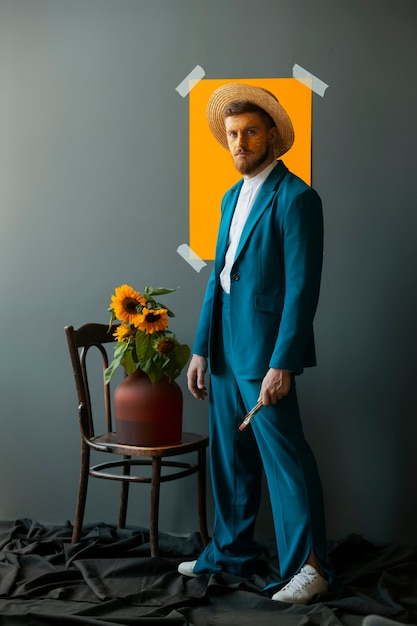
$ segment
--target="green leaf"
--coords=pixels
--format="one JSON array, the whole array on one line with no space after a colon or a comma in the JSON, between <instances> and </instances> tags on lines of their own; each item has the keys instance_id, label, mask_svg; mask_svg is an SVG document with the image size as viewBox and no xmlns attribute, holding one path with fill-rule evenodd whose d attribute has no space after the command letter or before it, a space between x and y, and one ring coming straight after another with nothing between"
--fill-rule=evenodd
<instances>
[{"instance_id":1,"label":"green leaf","mask_svg":"<svg viewBox=\"0 0 417 626\"><path fill-rule=\"evenodd\" d=\"M144 333L137 333L136 338L136 353L139 365L143 370L147 361L153 357L154 351L152 345L152 335Z\"/></svg>"},{"instance_id":2,"label":"green leaf","mask_svg":"<svg viewBox=\"0 0 417 626\"><path fill-rule=\"evenodd\" d=\"M108 384L116 371L117 367L121 366L127 352L129 348L129 343L119 342L115 347L114 352L113 359L109 366L105 371L105 380L106 384Z\"/></svg>"},{"instance_id":3,"label":"green leaf","mask_svg":"<svg viewBox=\"0 0 417 626\"><path fill-rule=\"evenodd\" d=\"M133 348L126 353L122 363L127 375L129 375L136 371L137 367L137 365L133 357Z\"/></svg>"},{"instance_id":4,"label":"green leaf","mask_svg":"<svg viewBox=\"0 0 417 626\"><path fill-rule=\"evenodd\" d=\"M180 375L189 358L190 354L190 349L188 345L180 345L171 353L164 360L162 365L163 371L169 378L170 382L174 382L176 378Z\"/></svg>"},{"instance_id":5,"label":"green leaf","mask_svg":"<svg viewBox=\"0 0 417 626\"><path fill-rule=\"evenodd\" d=\"M173 289L161 288L155 288L151 286L146 286L145 289L144 294L143 294L145 297L158 295L157 296L174 292L178 289L178 287Z\"/></svg>"},{"instance_id":6,"label":"green leaf","mask_svg":"<svg viewBox=\"0 0 417 626\"><path fill-rule=\"evenodd\" d=\"M177 377L180 373L177 368L175 364L175 362L172 358L172 360L168 362L164 368L164 373L168 376L170 383L174 382Z\"/></svg>"},{"instance_id":7,"label":"green leaf","mask_svg":"<svg viewBox=\"0 0 417 626\"><path fill-rule=\"evenodd\" d=\"M113 324L113 323L116 319L116 317L113 309L112 308L108 308L109 312L111 312L111 316L110 318L108 331L110 331L110 329Z\"/></svg>"},{"instance_id":8,"label":"green leaf","mask_svg":"<svg viewBox=\"0 0 417 626\"><path fill-rule=\"evenodd\" d=\"M187 344L183 344L178 346L174 352L173 356L178 367L182 370L188 362L190 355L190 348Z\"/></svg>"},{"instance_id":9,"label":"green leaf","mask_svg":"<svg viewBox=\"0 0 417 626\"><path fill-rule=\"evenodd\" d=\"M105 371L105 383L108 384L112 378L117 368L120 364L114 360L113 360L109 366Z\"/></svg>"},{"instance_id":10,"label":"green leaf","mask_svg":"<svg viewBox=\"0 0 417 626\"><path fill-rule=\"evenodd\" d=\"M145 366L143 369L148 376L153 386L154 385L155 385L161 377L162 374L161 369L157 363L156 363L152 360L148 360Z\"/></svg>"}]
</instances>

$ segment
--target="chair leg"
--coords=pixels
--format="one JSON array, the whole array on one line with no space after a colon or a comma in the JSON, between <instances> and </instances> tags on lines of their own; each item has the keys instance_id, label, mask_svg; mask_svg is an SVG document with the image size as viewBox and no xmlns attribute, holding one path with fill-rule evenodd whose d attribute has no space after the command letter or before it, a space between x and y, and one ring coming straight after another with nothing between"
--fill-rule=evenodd
<instances>
[{"instance_id":1,"label":"chair leg","mask_svg":"<svg viewBox=\"0 0 417 626\"><path fill-rule=\"evenodd\" d=\"M157 557L159 554L158 538L159 520L159 506L160 488L161 466L161 457L152 457L151 499L150 508L150 535L151 557Z\"/></svg>"},{"instance_id":2,"label":"chair leg","mask_svg":"<svg viewBox=\"0 0 417 626\"><path fill-rule=\"evenodd\" d=\"M203 545L206 546L209 542L209 538L207 526L206 501L206 448L201 448L198 452L198 508L200 531Z\"/></svg>"},{"instance_id":3,"label":"chair leg","mask_svg":"<svg viewBox=\"0 0 417 626\"><path fill-rule=\"evenodd\" d=\"M85 510L87 492L89 475L89 471L90 449L84 444L82 444L81 453L81 462L78 493L74 524L72 536L72 544L76 543L80 540L82 529Z\"/></svg>"},{"instance_id":4,"label":"chair leg","mask_svg":"<svg viewBox=\"0 0 417 626\"><path fill-rule=\"evenodd\" d=\"M121 481L120 501L118 523L118 529L124 529L126 525L127 507L128 503L129 489L130 483L127 481ZM123 464L123 475L128 476L130 473L130 463ZM125 461L130 461L131 457L129 456L125 456Z\"/></svg>"}]
</instances>

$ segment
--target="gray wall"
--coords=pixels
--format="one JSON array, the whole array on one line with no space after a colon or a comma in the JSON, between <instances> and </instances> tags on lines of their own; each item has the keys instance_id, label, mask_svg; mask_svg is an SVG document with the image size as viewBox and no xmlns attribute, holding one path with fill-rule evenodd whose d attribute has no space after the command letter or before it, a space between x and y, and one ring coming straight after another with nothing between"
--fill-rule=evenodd
<instances>
[{"instance_id":1,"label":"gray wall","mask_svg":"<svg viewBox=\"0 0 417 626\"><path fill-rule=\"evenodd\" d=\"M415 542L417 504L415 485L416 465L416 263L415 240L417 217L414 177L416 134L416 0L257 0L79 0L0 0L0 66L1 356L0 519L30 517L49 524L72 520L78 479L79 445L75 395L63 332L64 325L106 320L110 293L118 284L182 286L168 301L177 315L173 330L191 344L210 264L198 274L175 253L178 245L188 241L188 103L174 89L197 63L205 69L207 78L290 77L296 62L330 85L324 97L313 96L313 180L324 201L326 228L325 268L316 326L319 367L300 378L299 387L306 432L317 456L323 479L330 538L356 531L375 541ZM181 532L197 529L191 480L165 486L161 528ZM93 481L87 513L88 521L116 521L117 486ZM207 406L186 396L185 428L207 432ZM147 489L139 488L133 494L129 523L148 526ZM266 495L258 527L260 537L273 535Z\"/></svg>"}]
</instances>

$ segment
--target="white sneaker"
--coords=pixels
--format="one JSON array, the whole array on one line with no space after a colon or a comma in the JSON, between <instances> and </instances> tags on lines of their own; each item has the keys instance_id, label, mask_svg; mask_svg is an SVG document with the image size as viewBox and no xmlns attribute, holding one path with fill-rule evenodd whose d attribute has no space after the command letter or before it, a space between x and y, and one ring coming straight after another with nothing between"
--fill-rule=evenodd
<instances>
[{"instance_id":1,"label":"white sneaker","mask_svg":"<svg viewBox=\"0 0 417 626\"><path fill-rule=\"evenodd\" d=\"M324 593L328 590L328 583L318 572L315 568L307 564L301 568L300 572L293 577L283 588L272 596L272 600L277 601L305 604L312 599L315 594Z\"/></svg>"},{"instance_id":2,"label":"white sneaker","mask_svg":"<svg viewBox=\"0 0 417 626\"><path fill-rule=\"evenodd\" d=\"M187 562L183 562L178 565L178 572L183 575L190 577L197 577L198 575L194 573L194 566L196 565L197 561L195 560L193 561Z\"/></svg>"}]
</instances>

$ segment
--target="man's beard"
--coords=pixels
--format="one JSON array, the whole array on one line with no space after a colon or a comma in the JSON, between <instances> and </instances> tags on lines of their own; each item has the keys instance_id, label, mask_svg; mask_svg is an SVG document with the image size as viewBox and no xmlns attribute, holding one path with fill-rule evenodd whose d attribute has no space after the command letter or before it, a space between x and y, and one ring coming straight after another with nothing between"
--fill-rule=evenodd
<instances>
[{"instance_id":1,"label":"man's beard","mask_svg":"<svg viewBox=\"0 0 417 626\"><path fill-rule=\"evenodd\" d=\"M269 147L267 146L264 151L256 160L240 161L235 155L234 159L234 163L237 170L243 175L250 175L258 169L265 162L266 162L269 156Z\"/></svg>"}]
</instances>

